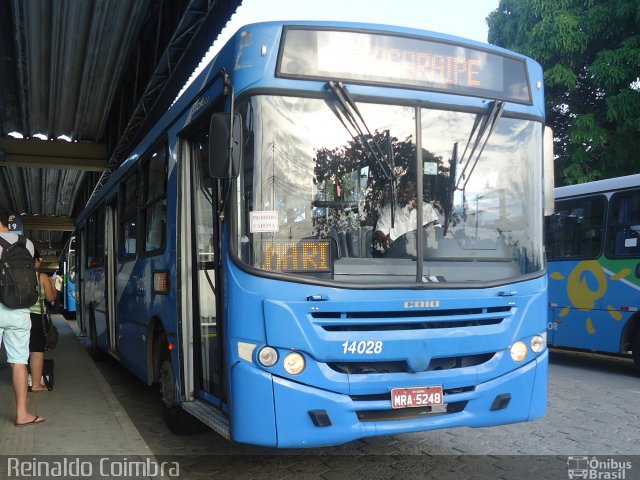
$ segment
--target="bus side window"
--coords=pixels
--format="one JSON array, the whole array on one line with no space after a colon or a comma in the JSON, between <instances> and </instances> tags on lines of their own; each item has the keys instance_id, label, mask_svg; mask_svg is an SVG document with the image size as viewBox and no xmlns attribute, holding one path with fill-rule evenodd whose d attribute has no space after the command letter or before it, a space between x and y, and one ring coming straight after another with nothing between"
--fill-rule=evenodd
<instances>
[{"instance_id":1,"label":"bus side window","mask_svg":"<svg viewBox=\"0 0 640 480\"><path fill-rule=\"evenodd\" d=\"M611 217L610 237L613 241L614 245L614 256L621 256L638 255L640 252L640 194L628 195L620 194L613 197L611 207L612 212Z\"/></svg>"},{"instance_id":2,"label":"bus side window","mask_svg":"<svg viewBox=\"0 0 640 480\"><path fill-rule=\"evenodd\" d=\"M154 150L152 155L142 163L141 173L143 186L141 194L140 217L144 239L143 249L145 254L158 253L164 249L166 233L166 217L167 161L167 143L165 141Z\"/></svg>"},{"instance_id":3,"label":"bus side window","mask_svg":"<svg viewBox=\"0 0 640 480\"><path fill-rule=\"evenodd\" d=\"M603 236L603 224L605 201L603 196L594 196L586 199L561 201L556 204L556 213L547 220L547 250L549 258L595 258L600 254Z\"/></svg>"}]
</instances>

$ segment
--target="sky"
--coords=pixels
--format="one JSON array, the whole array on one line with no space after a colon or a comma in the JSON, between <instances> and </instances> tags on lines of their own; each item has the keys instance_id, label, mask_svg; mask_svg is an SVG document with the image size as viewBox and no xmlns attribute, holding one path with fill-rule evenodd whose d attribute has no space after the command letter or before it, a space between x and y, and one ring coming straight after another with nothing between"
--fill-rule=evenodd
<instances>
[{"instance_id":1,"label":"sky","mask_svg":"<svg viewBox=\"0 0 640 480\"><path fill-rule=\"evenodd\" d=\"M491 11L497 8L499 0L322 0L318 1L308 0L244 0L229 22L226 29L232 32L223 31L222 43L242 25L267 20L330 20L353 21L388 24L417 28L450 34L485 42L487 38L487 27L485 19Z\"/></svg>"},{"instance_id":2,"label":"sky","mask_svg":"<svg viewBox=\"0 0 640 480\"><path fill-rule=\"evenodd\" d=\"M487 41L488 28L485 20L489 13L498 7L499 0L315 0L244 0L214 43L190 81L197 76L229 38L243 25L262 21L281 20L333 20L394 25L421 29L458 36L483 42Z\"/></svg>"}]
</instances>

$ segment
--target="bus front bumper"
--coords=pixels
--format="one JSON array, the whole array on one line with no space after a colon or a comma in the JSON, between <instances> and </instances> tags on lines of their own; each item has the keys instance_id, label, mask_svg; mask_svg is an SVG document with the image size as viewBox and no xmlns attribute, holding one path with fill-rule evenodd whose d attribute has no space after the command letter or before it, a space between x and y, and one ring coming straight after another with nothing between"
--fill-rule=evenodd
<instances>
[{"instance_id":1,"label":"bus front bumper","mask_svg":"<svg viewBox=\"0 0 640 480\"><path fill-rule=\"evenodd\" d=\"M546 412L547 389L548 353L546 350L535 359L506 374L475 386L474 390L447 394L445 386L444 407L435 407L432 413L417 408L391 409L391 401L375 397L371 399L335 393L301 384L276 376L270 376L252 367L235 369L236 381L261 383L265 401L272 387L273 405L262 409L262 415L266 417L273 411L276 418L256 418L255 402L253 422L233 421L232 438L237 441L286 448L326 446L344 443L368 436L387 435L461 426L474 427L494 426L531 420L544 416ZM236 406L242 410L250 406L241 401ZM272 427L260 432L259 424Z\"/></svg>"}]
</instances>

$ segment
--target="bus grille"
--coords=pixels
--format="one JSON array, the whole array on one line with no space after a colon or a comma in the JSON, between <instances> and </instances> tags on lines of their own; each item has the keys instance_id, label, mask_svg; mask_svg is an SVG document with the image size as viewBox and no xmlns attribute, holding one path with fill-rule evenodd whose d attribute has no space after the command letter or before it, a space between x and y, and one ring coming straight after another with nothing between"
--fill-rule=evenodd
<instances>
[{"instance_id":1,"label":"bus grille","mask_svg":"<svg viewBox=\"0 0 640 480\"><path fill-rule=\"evenodd\" d=\"M379 362L334 362L328 363L328 366L339 373L355 375L360 374L404 373L414 373L406 361L383 361ZM447 370L452 369L479 365L487 362L492 359L495 353L482 353L484 354L469 355L439 358L433 358L425 371Z\"/></svg>"},{"instance_id":2,"label":"bus grille","mask_svg":"<svg viewBox=\"0 0 640 480\"><path fill-rule=\"evenodd\" d=\"M310 317L325 330L331 332L360 331L416 330L479 327L480 326L497 325L512 314L512 306L498 306L497 307L439 310L426 310L367 312L313 312Z\"/></svg>"}]
</instances>

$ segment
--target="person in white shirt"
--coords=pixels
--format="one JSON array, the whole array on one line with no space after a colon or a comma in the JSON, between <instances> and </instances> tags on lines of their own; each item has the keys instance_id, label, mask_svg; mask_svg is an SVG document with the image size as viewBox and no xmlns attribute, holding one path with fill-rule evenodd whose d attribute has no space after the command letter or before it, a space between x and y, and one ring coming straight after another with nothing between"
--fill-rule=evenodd
<instances>
[{"instance_id":1,"label":"person in white shirt","mask_svg":"<svg viewBox=\"0 0 640 480\"><path fill-rule=\"evenodd\" d=\"M29 357L29 347L31 324L30 314L28 308L11 309L0 303L0 343L4 344L7 354L7 359L12 368L12 380L16 404L16 418L15 425L19 427L38 424L44 421L44 417L29 412L27 408L28 374L27 366ZM9 231L10 212L0 207L0 235L10 243L18 242L18 235ZM33 256L35 247L31 241L27 240L27 249Z\"/></svg>"},{"instance_id":2,"label":"person in white shirt","mask_svg":"<svg viewBox=\"0 0 640 480\"><path fill-rule=\"evenodd\" d=\"M374 236L377 245L381 246L383 253L388 250L396 239L409 232L417 229L417 210L416 187L415 179L412 174L405 174L398 183L398 200L395 205L393 224L391 218L391 202L383 208L377 221ZM437 213L431 204L423 201L422 216L423 225L436 224L440 221Z\"/></svg>"}]
</instances>

